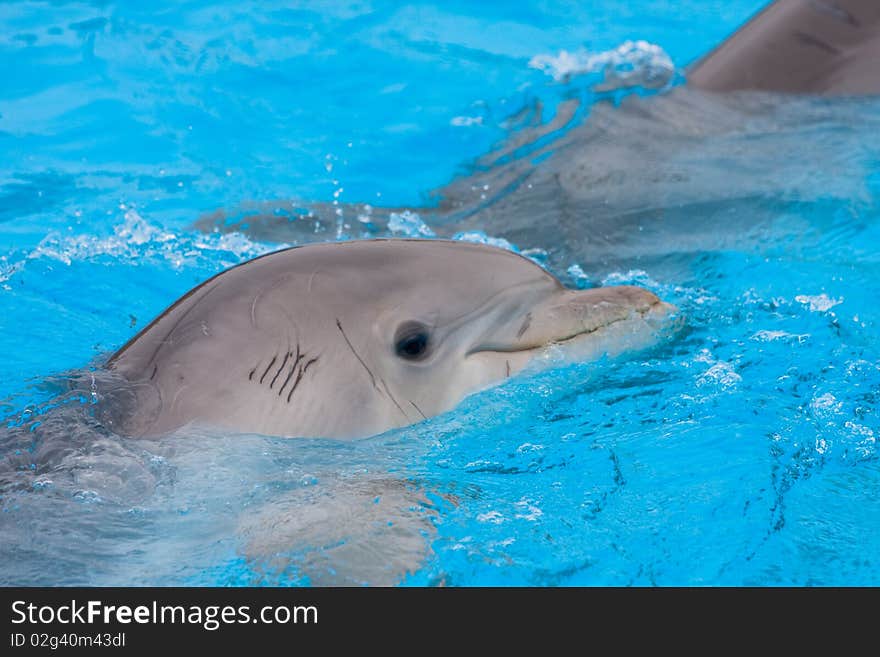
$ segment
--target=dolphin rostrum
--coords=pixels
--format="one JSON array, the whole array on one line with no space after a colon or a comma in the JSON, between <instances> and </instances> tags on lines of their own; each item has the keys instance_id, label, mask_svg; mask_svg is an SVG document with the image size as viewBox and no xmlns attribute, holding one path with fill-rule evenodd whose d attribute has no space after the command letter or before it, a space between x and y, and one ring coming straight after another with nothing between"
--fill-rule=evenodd
<instances>
[{"instance_id":1,"label":"dolphin rostrum","mask_svg":"<svg viewBox=\"0 0 880 657\"><path fill-rule=\"evenodd\" d=\"M187 293L112 356L107 366L130 382L136 402L120 430L131 435L156 435L192 423L270 435L349 438L376 434L447 411L467 395L521 371L549 344L560 344L562 353L580 359L593 359L651 345L675 309L644 289L625 285L571 291L537 264L511 251L466 242L392 239L316 244L277 251L226 270Z\"/></svg>"}]
</instances>

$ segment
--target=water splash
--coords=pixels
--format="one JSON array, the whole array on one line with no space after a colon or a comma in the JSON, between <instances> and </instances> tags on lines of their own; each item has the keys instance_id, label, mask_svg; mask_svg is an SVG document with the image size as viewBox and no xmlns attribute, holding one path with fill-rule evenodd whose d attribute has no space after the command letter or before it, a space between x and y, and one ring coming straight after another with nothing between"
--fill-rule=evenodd
<instances>
[{"instance_id":1,"label":"water splash","mask_svg":"<svg viewBox=\"0 0 880 657\"><path fill-rule=\"evenodd\" d=\"M567 268L567 273L574 283L576 288L583 289L590 287L590 282L589 278L580 265L576 263L574 263Z\"/></svg>"},{"instance_id":2,"label":"water splash","mask_svg":"<svg viewBox=\"0 0 880 657\"><path fill-rule=\"evenodd\" d=\"M823 293L818 295L799 295L795 297L795 301L808 306L810 311L823 313L827 312L832 308L842 303L844 298L834 299Z\"/></svg>"},{"instance_id":3,"label":"water splash","mask_svg":"<svg viewBox=\"0 0 880 657\"><path fill-rule=\"evenodd\" d=\"M581 49L573 52L563 50L555 54L540 54L532 57L529 63L530 67L541 71L553 78L557 82L568 83L573 77L589 74L602 74L602 79L597 89L604 91L628 87L639 86L652 89L659 89L669 84L675 73L675 67L671 58L661 47L643 40L628 41L611 50L596 53Z\"/></svg>"},{"instance_id":4,"label":"water splash","mask_svg":"<svg viewBox=\"0 0 880 657\"><path fill-rule=\"evenodd\" d=\"M88 234L66 234L51 232L31 251L17 258L4 256L0 270L0 282L4 283L3 289L10 290L6 282L25 268L29 260L54 260L69 266L76 262L95 261L107 256L117 263L137 264L146 261L164 261L176 269L221 265L226 267L289 245L257 242L240 233L210 233L175 231L166 229L143 218L136 209L123 206L123 222L114 226L112 235L100 236Z\"/></svg>"},{"instance_id":5,"label":"water splash","mask_svg":"<svg viewBox=\"0 0 880 657\"><path fill-rule=\"evenodd\" d=\"M434 237L435 233L421 218L417 213L407 210L399 213L393 212L390 214L388 222L388 229L395 235L409 238Z\"/></svg>"},{"instance_id":6,"label":"water splash","mask_svg":"<svg viewBox=\"0 0 880 657\"><path fill-rule=\"evenodd\" d=\"M515 245L503 238L490 236L483 231L467 231L454 234L452 239L462 241L488 245L519 253L520 249Z\"/></svg>"}]
</instances>

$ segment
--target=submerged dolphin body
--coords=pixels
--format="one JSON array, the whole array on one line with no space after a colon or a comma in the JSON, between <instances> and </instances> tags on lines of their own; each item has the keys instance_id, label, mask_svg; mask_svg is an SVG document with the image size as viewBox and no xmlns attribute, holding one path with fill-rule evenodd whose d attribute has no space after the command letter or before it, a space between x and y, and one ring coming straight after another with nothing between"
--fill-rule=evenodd
<instances>
[{"instance_id":1,"label":"submerged dolphin body","mask_svg":"<svg viewBox=\"0 0 880 657\"><path fill-rule=\"evenodd\" d=\"M535 263L510 251L476 244L435 240L376 240L318 244L275 252L229 269L189 292L111 357L107 366L130 382L136 398L134 409L121 428L124 434L158 435L191 422L268 435L350 438L369 435L416 422L453 408L464 396L523 370L549 343L580 359L592 359L652 344L673 308L642 288L623 286L571 291Z\"/></svg>"},{"instance_id":2,"label":"submerged dolphin body","mask_svg":"<svg viewBox=\"0 0 880 657\"><path fill-rule=\"evenodd\" d=\"M508 240L522 248L548 248L547 235L555 239L547 264L563 272L574 260L590 275L602 276L622 263L630 268L634 259L661 276L672 252L681 260L762 241L761 230L779 218L779 203L833 199L848 203L865 198L865 155L880 148L880 113L870 108L880 90L880 3L875 0L779 0L758 14L720 46L686 70L686 84L652 96L628 95L618 105L600 94L587 111L576 97L562 102L550 120L545 122L540 104L514 117L511 136L492 152L478 159L471 175L455 179L432 194L437 203L428 207L382 208L354 204L343 209L349 228L340 225L337 205L282 200L256 203L231 211L219 211L200 219L195 227L208 231L241 231L263 240L286 242L333 238L342 229L353 235L386 235L390 213L414 209L440 237L476 230ZM291 220L304 205L313 211L307 220Z\"/></svg>"}]
</instances>

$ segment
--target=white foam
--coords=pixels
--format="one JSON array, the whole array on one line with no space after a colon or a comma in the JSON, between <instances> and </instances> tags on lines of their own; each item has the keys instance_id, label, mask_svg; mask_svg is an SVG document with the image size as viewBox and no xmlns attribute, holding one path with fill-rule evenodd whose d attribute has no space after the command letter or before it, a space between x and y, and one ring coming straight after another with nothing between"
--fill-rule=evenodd
<instances>
[{"instance_id":1,"label":"white foam","mask_svg":"<svg viewBox=\"0 0 880 657\"><path fill-rule=\"evenodd\" d=\"M736 386L742 381L742 377L736 372L731 364L724 362L716 362L696 380L696 385L701 387L707 385L714 384L726 389Z\"/></svg>"},{"instance_id":2,"label":"white foam","mask_svg":"<svg viewBox=\"0 0 880 657\"><path fill-rule=\"evenodd\" d=\"M477 515L477 521L483 523L500 524L506 520L500 512L495 510L490 511Z\"/></svg>"},{"instance_id":3,"label":"white foam","mask_svg":"<svg viewBox=\"0 0 880 657\"><path fill-rule=\"evenodd\" d=\"M391 213L388 222L388 227L391 232L395 234L399 234L409 238L426 237L434 237L435 233L420 217L417 213L407 210L400 213Z\"/></svg>"},{"instance_id":4,"label":"white foam","mask_svg":"<svg viewBox=\"0 0 880 657\"><path fill-rule=\"evenodd\" d=\"M850 432L851 436L858 441L855 446L856 453L862 458L870 458L874 456L876 442L876 438L873 430L868 427L852 421L846 421L844 425L846 429Z\"/></svg>"},{"instance_id":5,"label":"white foam","mask_svg":"<svg viewBox=\"0 0 880 657\"><path fill-rule=\"evenodd\" d=\"M589 278L579 264L575 263L567 268L567 272L578 288L585 288L589 286Z\"/></svg>"},{"instance_id":6,"label":"white foam","mask_svg":"<svg viewBox=\"0 0 880 657\"><path fill-rule=\"evenodd\" d=\"M494 237L488 235L482 231L466 231L457 233L451 238L454 240L463 241L488 245L508 250L519 253L519 248L504 238Z\"/></svg>"},{"instance_id":7,"label":"white foam","mask_svg":"<svg viewBox=\"0 0 880 657\"><path fill-rule=\"evenodd\" d=\"M0 288L7 291L12 289L10 285L6 282L19 271L21 270L24 264L23 261L18 261L8 262L8 256L0 256Z\"/></svg>"},{"instance_id":8,"label":"white foam","mask_svg":"<svg viewBox=\"0 0 880 657\"><path fill-rule=\"evenodd\" d=\"M843 404L831 393L825 393L812 399L810 403L810 407L817 416L822 417L826 417L836 415L841 412Z\"/></svg>"},{"instance_id":9,"label":"white foam","mask_svg":"<svg viewBox=\"0 0 880 657\"><path fill-rule=\"evenodd\" d=\"M854 436L862 438L869 443L872 444L876 442L874 431L870 428L852 421L846 421L844 425Z\"/></svg>"},{"instance_id":10,"label":"white foam","mask_svg":"<svg viewBox=\"0 0 880 657\"><path fill-rule=\"evenodd\" d=\"M832 308L842 303L844 298L834 299L823 293L818 295L799 295L795 297L795 301L809 306L810 312L826 312Z\"/></svg>"},{"instance_id":11,"label":"white foam","mask_svg":"<svg viewBox=\"0 0 880 657\"><path fill-rule=\"evenodd\" d=\"M457 127L464 127L479 126L483 125L483 116L455 116L450 121L450 125Z\"/></svg>"},{"instance_id":12,"label":"white foam","mask_svg":"<svg viewBox=\"0 0 880 657\"><path fill-rule=\"evenodd\" d=\"M519 511L519 512L515 514L515 518L522 519L534 522L543 516L543 511L537 506L535 502L526 498L521 498L515 505Z\"/></svg>"},{"instance_id":13,"label":"white foam","mask_svg":"<svg viewBox=\"0 0 880 657\"><path fill-rule=\"evenodd\" d=\"M568 82L573 76L594 73L603 73L605 85L612 88L637 85L653 88L658 88L666 85L675 73L675 67L671 58L661 47L643 40L632 41L628 40L612 50L600 52L592 52L582 49L572 52L562 50L555 54L540 54L530 58L529 67L540 70L559 82Z\"/></svg>"},{"instance_id":14,"label":"white foam","mask_svg":"<svg viewBox=\"0 0 880 657\"><path fill-rule=\"evenodd\" d=\"M796 341L799 343L803 343L810 338L810 334L795 334L780 330L759 330L749 338L751 340L761 342L769 342L782 340L787 341Z\"/></svg>"},{"instance_id":15,"label":"white foam","mask_svg":"<svg viewBox=\"0 0 880 657\"><path fill-rule=\"evenodd\" d=\"M473 230L455 233L452 237L453 240L484 244L508 250L522 255L541 267L546 268L547 261L549 254L546 250L538 248L533 248L522 250L516 245L504 238L492 236L480 230Z\"/></svg>"},{"instance_id":16,"label":"white foam","mask_svg":"<svg viewBox=\"0 0 880 657\"><path fill-rule=\"evenodd\" d=\"M627 285L639 285L645 287L659 287L659 283L651 278L647 272L639 269L630 270L625 273L619 272L613 272L607 275L602 281L602 286Z\"/></svg>"},{"instance_id":17,"label":"white foam","mask_svg":"<svg viewBox=\"0 0 880 657\"><path fill-rule=\"evenodd\" d=\"M112 235L102 237L90 235L64 235L57 232L50 233L26 256L27 260L48 258L70 265L74 262L91 260L103 256L109 256L122 261L140 262L146 259L161 259L171 263L173 267L180 268L200 261L217 262L217 253L229 254L227 260L221 263L227 266L288 245L267 244L256 242L239 233L177 233L148 222L136 210L128 208L125 212L122 223L116 226Z\"/></svg>"}]
</instances>

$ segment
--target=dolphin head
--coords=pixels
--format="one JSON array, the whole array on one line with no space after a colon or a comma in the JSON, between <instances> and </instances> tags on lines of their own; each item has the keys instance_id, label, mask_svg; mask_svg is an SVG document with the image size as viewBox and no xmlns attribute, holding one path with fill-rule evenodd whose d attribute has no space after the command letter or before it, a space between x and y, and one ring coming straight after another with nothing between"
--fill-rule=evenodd
<instances>
[{"instance_id":1,"label":"dolphin head","mask_svg":"<svg viewBox=\"0 0 880 657\"><path fill-rule=\"evenodd\" d=\"M548 347L573 360L591 360L651 345L675 309L644 288L625 286L572 291L535 263L509 250L457 241L392 239L316 244L272 253L225 271L185 295L113 356L107 365L136 385L138 407L126 433L157 435L192 422L272 435L349 438L376 434L450 410L465 396L506 379L529 366L540 367Z\"/></svg>"}]
</instances>

